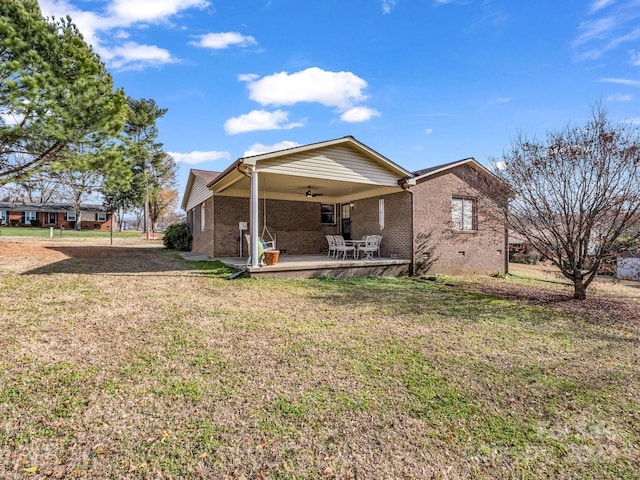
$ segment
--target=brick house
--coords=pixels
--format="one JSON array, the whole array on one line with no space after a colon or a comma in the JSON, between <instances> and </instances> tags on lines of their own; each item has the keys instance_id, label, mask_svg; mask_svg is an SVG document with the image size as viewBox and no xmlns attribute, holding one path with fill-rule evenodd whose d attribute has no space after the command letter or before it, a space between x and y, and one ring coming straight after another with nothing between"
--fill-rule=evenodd
<instances>
[{"instance_id":1,"label":"brick house","mask_svg":"<svg viewBox=\"0 0 640 480\"><path fill-rule=\"evenodd\" d=\"M381 257L410 259L409 273L483 274L507 271L506 231L503 223L492 221L492 203L482 191L485 178L495 177L474 159L470 158L411 173L353 138L349 136L337 139L239 159L221 173L191 169L182 204L193 233L193 250L215 258L247 256L247 250L257 251L257 245L247 245L242 236L276 238L279 251L292 255L317 255L327 250L326 234L338 234L355 239L371 234L382 235Z\"/></svg>"},{"instance_id":2,"label":"brick house","mask_svg":"<svg viewBox=\"0 0 640 480\"><path fill-rule=\"evenodd\" d=\"M49 203L0 202L0 225L15 226L30 226L34 227L75 229L78 217L73 206L69 204ZM116 227L116 218L101 205L83 204L80 209L80 221L82 230L95 230L110 231L112 222L114 231Z\"/></svg>"}]
</instances>

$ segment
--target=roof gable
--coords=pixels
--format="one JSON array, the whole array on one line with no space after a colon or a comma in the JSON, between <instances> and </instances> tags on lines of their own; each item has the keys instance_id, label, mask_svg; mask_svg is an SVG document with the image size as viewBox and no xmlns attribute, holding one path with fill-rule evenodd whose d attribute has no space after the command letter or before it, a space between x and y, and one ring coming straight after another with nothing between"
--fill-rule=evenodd
<instances>
[{"instance_id":1,"label":"roof gable","mask_svg":"<svg viewBox=\"0 0 640 480\"><path fill-rule=\"evenodd\" d=\"M180 207L185 211L190 209L194 206L201 203L213 195L213 193L206 187L220 174L219 172L196 169L191 169L189 175L182 202Z\"/></svg>"},{"instance_id":2,"label":"roof gable","mask_svg":"<svg viewBox=\"0 0 640 480\"><path fill-rule=\"evenodd\" d=\"M480 173L488 176L492 178L497 178L492 172L478 162L472 157L470 157L465 159L454 161L420 170L413 172L412 182L416 182L421 180L458 167L466 165Z\"/></svg>"},{"instance_id":3,"label":"roof gable","mask_svg":"<svg viewBox=\"0 0 640 480\"><path fill-rule=\"evenodd\" d=\"M351 136L240 158L208 185L216 194L241 195L249 189L247 176L252 170L260 174L262 182L272 186L271 192L264 193L272 198L296 199L312 186L321 189L327 201L341 201L345 195L355 198L371 195L374 189L400 189L399 180L410 177L411 173Z\"/></svg>"}]
</instances>

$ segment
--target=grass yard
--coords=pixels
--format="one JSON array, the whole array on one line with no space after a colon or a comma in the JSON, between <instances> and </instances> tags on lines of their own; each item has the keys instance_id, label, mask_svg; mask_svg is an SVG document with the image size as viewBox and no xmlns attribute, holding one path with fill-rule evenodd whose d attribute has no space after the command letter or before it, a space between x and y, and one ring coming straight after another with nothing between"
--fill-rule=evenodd
<instances>
[{"instance_id":1,"label":"grass yard","mask_svg":"<svg viewBox=\"0 0 640 480\"><path fill-rule=\"evenodd\" d=\"M594 297L581 304L570 299L571 290L559 284L528 279L450 278L428 281L388 278L292 280L226 280L228 272L217 262L187 262L174 252L116 242L112 247L80 241L17 242L0 239L0 326L0 478L157 478L258 479L589 478L640 479L640 290L637 285L619 286L614 296L602 284Z\"/></svg>"},{"instance_id":2,"label":"grass yard","mask_svg":"<svg viewBox=\"0 0 640 480\"><path fill-rule=\"evenodd\" d=\"M0 229L0 237L23 237L43 239L48 239L50 236L50 228L32 227L14 227L2 226ZM53 239L58 240L62 240L80 238L110 238L112 233L108 231L92 230L80 230L64 229L62 230L53 228ZM139 231L113 231L113 238L128 239L137 239L141 238L143 234ZM162 238L162 233L154 233L157 238Z\"/></svg>"}]
</instances>

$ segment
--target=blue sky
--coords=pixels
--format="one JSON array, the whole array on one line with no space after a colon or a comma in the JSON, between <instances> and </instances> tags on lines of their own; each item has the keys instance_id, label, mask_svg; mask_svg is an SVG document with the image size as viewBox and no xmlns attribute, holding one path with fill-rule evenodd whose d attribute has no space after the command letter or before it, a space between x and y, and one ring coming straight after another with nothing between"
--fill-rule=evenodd
<instances>
[{"instance_id":1,"label":"blue sky","mask_svg":"<svg viewBox=\"0 0 640 480\"><path fill-rule=\"evenodd\" d=\"M634 0L551 1L477 0L249 0L235 1L195 0L39 0L44 16L70 15L112 74L116 85L133 98L152 98L169 112L157 123L165 150L173 155L179 166L179 190L182 197L190 168L221 171L236 159L246 155L351 135L411 171L472 156L485 164L509 147L510 139L519 132L543 137L547 131L585 121L592 104L601 100L611 117L640 123L640 2Z\"/></svg>"}]
</instances>

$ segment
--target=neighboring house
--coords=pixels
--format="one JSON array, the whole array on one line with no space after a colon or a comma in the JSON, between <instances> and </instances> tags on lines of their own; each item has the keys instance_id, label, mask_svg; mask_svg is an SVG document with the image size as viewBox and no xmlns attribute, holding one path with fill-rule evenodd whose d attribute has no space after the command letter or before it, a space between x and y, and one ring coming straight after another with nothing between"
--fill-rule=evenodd
<instances>
[{"instance_id":1,"label":"neighboring house","mask_svg":"<svg viewBox=\"0 0 640 480\"><path fill-rule=\"evenodd\" d=\"M629 280L640 280L640 251L633 252L629 251L625 251L620 254L617 260L617 267L616 276L618 279Z\"/></svg>"},{"instance_id":2,"label":"neighboring house","mask_svg":"<svg viewBox=\"0 0 640 480\"><path fill-rule=\"evenodd\" d=\"M77 222L76 213L72 205L68 204L50 203L0 202L0 225L17 226L52 227L57 228L74 229ZM116 218L101 205L83 204L80 210L81 229L86 229L109 231L113 220L113 229L116 230Z\"/></svg>"},{"instance_id":3,"label":"neighboring house","mask_svg":"<svg viewBox=\"0 0 640 480\"><path fill-rule=\"evenodd\" d=\"M474 159L470 158L415 172L408 171L351 136L238 159L221 173L191 170L182 205L193 233L193 250L215 258L240 256L240 249L257 252L257 241L249 247L242 239L243 233L257 239L267 233L275 237L281 253L295 255L316 255L327 250L326 234L340 234L353 240L369 234L382 235L381 256L410 260L410 274L421 274L427 271L453 274L506 272L508 247L505 226L492 220L493 205L482 192L485 179L496 180L494 176Z\"/></svg>"}]
</instances>

